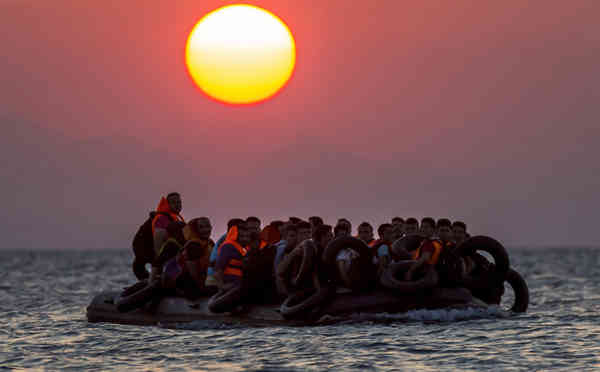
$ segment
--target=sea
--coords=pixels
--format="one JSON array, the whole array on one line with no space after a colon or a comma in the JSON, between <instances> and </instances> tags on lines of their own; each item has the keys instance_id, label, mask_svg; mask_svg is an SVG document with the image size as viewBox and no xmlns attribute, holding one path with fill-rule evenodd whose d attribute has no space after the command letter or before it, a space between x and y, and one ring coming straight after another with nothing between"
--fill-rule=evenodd
<instances>
[{"instance_id":1,"label":"sea","mask_svg":"<svg viewBox=\"0 0 600 372\"><path fill-rule=\"evenodd\" d=\"M515 314L508 311L512 293L509 288L501 305L485 310L470 309L458 310L414 311L401 314L356 314L335 324L302 327L225 325L210 320L164 326L137 326L87 322L86 307L94 296L104 290L120 289L136 281L129 267L133 256L129 250L72 251L0 251L0 370L37 370L200 371L276 371L367 370L445 371L490 370L511 371L558 370L577 371L600 370L600 248L509 249L511 266L524 277L530 289L530 305L527 313Z\"/></svg>"}]
</instances>

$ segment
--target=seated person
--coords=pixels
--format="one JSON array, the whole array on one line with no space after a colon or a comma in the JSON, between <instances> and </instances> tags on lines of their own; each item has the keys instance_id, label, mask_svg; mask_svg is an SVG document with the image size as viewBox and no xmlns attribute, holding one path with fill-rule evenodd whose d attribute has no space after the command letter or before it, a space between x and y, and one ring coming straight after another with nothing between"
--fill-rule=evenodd
<instances>
[{"instance_id":1,"label":"seated person","mask_svg":"<svg viewBox=\"0 0 600 372\"><path fill-rule=\"evenodd\" d=\"M230 228L226 238L222 245L218 249L214 276L217 283L217 287L221 290L227 290L233 287L238 287L242 285L243 271L243 259L247 252L248 245L250 242L250 233L245 223Z\"/></svg>"},{"instance_id":2,"label":"seated person","mask_svg":"<svg viewBox=\"0 0 600 372\"><path fill-rule=\"evenodd\" d=\"M163 286L167 288L176 288L178 293L190 298L195 298L204 295L210 295L216 293L216 287L208 287L205 285L210 253L214 247L214 243L210 238L212 227L210 221L207 217L200 217L192 220L187 224L183 230L186 242L181 252L171 261L167 264L163 278Z\"/></svg>"},{"instance_id":3,"label":"seated person","mask_svg":"<svg viewBox=\"0 0 600 372\"><path fill-rule=\"evenodd\" d=\"M284 239L276 244L276 255L274 261L274 270L275 274L278 265L287 253L291 252L297 245L298 241L298 230L296 225L290 224L286 224L284 232Z\"/></svg>"},{"instance_id":4,"label":"seated person","mask_svg":"<svg viewBox=\"0 0 600 372\"><path fill-rule=\"evenodd\" d=\"M436 227L436 223L434 219L431 217L425 217L421 220L420 233L421 235L426 238L432 238L435 234Z\"/></svg>"},{"instance_id":5,"label":"seated person","mask_svg":"<svg viewBox=\"0 0 600 372\"><path fill-rule=\"evenodd\" d=\"M417 234L419 231L419 223L417 219L413 217L410 217L406 219L404 226L404 234L407 235Z\"/></svg>"}]
</instances>

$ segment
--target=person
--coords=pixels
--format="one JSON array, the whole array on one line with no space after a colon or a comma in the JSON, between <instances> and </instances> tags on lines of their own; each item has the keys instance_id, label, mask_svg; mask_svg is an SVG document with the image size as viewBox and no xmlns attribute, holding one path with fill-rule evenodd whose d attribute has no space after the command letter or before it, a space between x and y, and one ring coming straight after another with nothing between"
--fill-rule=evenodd
<instances>
[{"instance_id":1,"label":"person","mask_svg":"<svg viewBox=\"0 0 600 372\"><path fill-rule=\"evenodd\" d=\"M301 221L295 224L297 228L297 235L298 243L311 238L312 233L311 224L306 221Z\"/></svg>"},{"instance_id":2,"label":"person","mask_svg":"<svg viewBox=\"0 0 600 372\"><path fill-rule=\"evenodd\" d=\"M404 228L404 224L405 222L403 218L397 216L392 218L391 223L394 228L398 227L403 235L404 232L403 230Z\"/></svg>"},{"instance_id":3,"label":"person","mask_svg":"<svg viewBox=\"0 0 600 372\"><path fill-rule=\"evenodd\" d=\"M421 221L420 229L420 233L423 237L428 238L432 238L435 234L436 224L435 220L431 217L424 217Z\"/></svg>"},{"instance_id":4,"label":"person","mask_svg":"<svg viewBox=\"0 0 600 372\"><path fill-rule=\"evenodd\" d=\"M158 258L160 254L164 244L169 238L173 238L172 234L169 234L168 228L171 223L175 223L175 226L180 226L185 222L183 218L180 214L182 210L182 202L180 194L176 192L171 192L166 197L162 197L156 210L157 214L152 221L152 229L153 243L155 258ZM150 280L153 281L159 280L162 273L162 264L153 262L150 276ZM176 231L176 229L172 229L171 231Z\"/></svg>"},{"instance_id":5,"label":"person","mask_svg":"<svg viewBox=\"0 0 600 372\"><path fill-rule=\"evenodd\" d=\"M207 269L209 264L209 257L214 247L214 243L210 237L212 230L212 226L210 220L206 217L201 217L190 220L183 230L183 234L185 238L186 242L181 251L176 257L167 263L163 277L163 287L168 288L175 288L178 293L190 298L196 298L200 296L214 294L217 290L216 286L206 286Z\"/></svg>"},{"instance_id":6,"label":"person","mask_svg":"<svg viewBox=\"0 0 600 372\"><path fill-rule=\"evenodd\" d=\"M222 245L226 238L228 233L233 226L239 226L245 223L244 219L238 218L233 218L228 221L227 226L227 230L217 241L214 248L211 252L209 259L209 266L207 272L206 286L211 286L209 287L217 286L217 282L214 275L215 274L214 267L216 263L218 256L218 248Z\"/></svg>"},{"instance_id":7,"label":"person","mask_svg":"<svg viewBox=\"0 0 600 372\"><path fill-rule=\"evenodd\" d=\"M243 275L243 259L247 252L248 246L250 242L250 232L244 222L231 227L228 232L225 240L221 246L217 248L218 252L214 271L214 275L217 285L220 290L226 290L232 287L241 286Z\"/></svg>"},{"instance_id":8,"label":"person","mask_svg":"<svg viewBox=\"0 0 600 372\"><path fill-rule=\"evenodd\" d=\"M454 241L457 247L461 245L467 238L467 228L466 224L462 221L454 221L452 225L452 230Z\"/></svg>"},{"instance_id":9,"label":"person","mask_svg":"<svg viewBox=\"0 0 600 372\"><path fill-rule=\"evenodd\" d=\"M334 237L337 238L351 235L351 232L349 231L346 223L339 223L335 226L334 231Z\"/></svg>"},{"instance_id":10,"label":"person","mask_svg":"<svg viewBox=\"0 0 600 372\"><path fill-rule=\"evenodd\" d=\"M358 238L364 242L365 244L370 245L375 240L373 234L373 228L371 224L367 222L362 222L358 227L357 234L358 232Z\"/></svg>"},{"instance_id":11,"label":"person","mask_svg":"<svg viewBox=\"0 0 600 372\"><path fill-rule=\"evenodd\" d=\"M417 219L413 217L410 217L406 219L404 226L404 234L406 235L417 234L419 231L419 223Z\"/></svg>"},{"instance_id":12,"label":"person","mask_svg":"<svg viewBox=\"0 0 600 372\"><path fill-rule=\"evenodd\" d=\"M311 232L315 230L317 226L323 225L324 223L323 219L319 216L312 216L308 218L308 222L310 223L311 227Z\"/></svg>"},{"instance_id":13,"label":"person","mask_svg":"<svg viewBox=\"0 0 600 372\"><path fill-rule=\"evenodd\" d=\"M277 267L286 254L290 252L297 246L298 240L298 230L296 225L291 224L287 224L285 228L284 234L284 238L276 244L276 255L274 261L274 271L276 274Z\"/></svg>"}]
</instances>

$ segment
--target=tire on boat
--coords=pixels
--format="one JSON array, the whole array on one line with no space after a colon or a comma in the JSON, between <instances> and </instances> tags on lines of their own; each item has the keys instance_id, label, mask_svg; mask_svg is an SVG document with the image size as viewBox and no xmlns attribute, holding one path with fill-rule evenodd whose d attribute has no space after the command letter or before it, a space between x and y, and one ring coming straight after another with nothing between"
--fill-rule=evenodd
<instances>
[{"instance_id":1,"label":"tire on boat","mask_svg":"<svg viewBox=\"0 0 600 372\"><path fill-rule=\"evenodd\" d=\"M313 288L299 291L287 297L280 307L280 312L283 317L288 320L301 318L306 315L317 306L326 301L330 296L333 290L328 287L323 287L317 290Z\"/></svg>"},{"instance_id":2,"label":"tire on boat","mask_svg":"<svg viewBox=\"0 0 600 372\"><path fill-rule=\"evenodd\" d=\"M405 256L408 254L407 260L411 259L411 252L415 251L418 248L425 238L423 236L416 234L412 234L403 237L395 241L392 245L392 252L399 255Z\"/></svg>"},{"instance_id":3,"label":"tire on boat","mask_svg":"<svg viewBox=\"0 0 600 372\"><path fill-rule=\"evenodd\" d=\"M529 301L529 292L528 287L525 281L522 277L518 272L511 268L508 272L506 279L508 283L513 289L515 296L515 300L513 306L511 307L511 311L519 313L526 312L528 307Z\"/></svg>"},{"instance_id":4,"label":"tire on boat","mask_svg":"<svg viewBox=\"0 0 600 372\"><path fill-rule=\"evenodd\" d=\"M478 251L484 251L488 253L493 257L494 261L493 269L489 276L492 276L487 279L497 283L501 283L506 279L510 265L509 258L506 250L501 243L494 239L486 236L476 236L467 240L457 248L457 255L460 257L464 257L473 255ZM464 283L468 288L470 283L476 285L481 282L481 278L466 277Z\"/></svg>"},{"instance_id":5,"label":"tire on boat","mask_svg":"<svg viewBox=\"0 0 600 372\"><path fill-rule=\"evenodd\" d=\"M325 265L324 270L331 272L337 272L336 262L338 253L344 249L351 249L357 252L359 256L355 262L351 263L351 270L356 273L349 275L343 275L341 279L348 288L355 289L361 289L370 284L375 272L375 269L372 262L373 258L373 251L361 240L350 236L346 236L335 239L328 244L323 253L322 259Z\"/></svg>"},{"instance_id":6,"label":"tire on boat","mask_svg":"<svg viewBox=\"0 0 600 372\"><path fill-rule=\"evenodd\" d=\"M219 313L228 312L234 310L236 306L240 304L243 297L243 287L238 285L226 290L220 290L210 298L208 304L208 308L211 312L215 313Z\"/></svg>"},{"instance_id":7,"label":"tire on boat","mask_svg":"<svg viewBox=\"0 0 600 372\"><path fill-rule=\"evenodd\" d=\"M439 276L436 270L432 267L427 267L422 275L415 280L407 281L397 278L403 274L417 261L411 260L401 261L390 264L380 277L380 282L385 288L392 289L395 293L404 294L414 293L436 287L439 281Z\"/></svg>"},{"instance_id":8,"label":"tire on boat","mask_svg":"<svg viewBox=\"0 0 600 372\"><path fill-rule=\"evenodd\" d=\"M143 281L137 283L133 286L126 289L116 301L116 307L119 312L128 312L140 308L153 299L153 298L160 288L160 284L159 281L152 281L148 283Z\"/></svg>"}]
</instances>

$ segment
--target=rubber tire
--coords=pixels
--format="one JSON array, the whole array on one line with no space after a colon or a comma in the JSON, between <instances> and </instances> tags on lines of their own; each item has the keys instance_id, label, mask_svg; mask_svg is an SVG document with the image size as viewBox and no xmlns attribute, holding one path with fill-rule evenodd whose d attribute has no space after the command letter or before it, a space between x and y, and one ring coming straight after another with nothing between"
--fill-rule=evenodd
<instances>
[{"instance_id":1,"label":"rubber tire","mask_svg":"<svg viewBox=\"0 0 600 372\"><path fill-rule=\"evenodd\" d=\"M518 272L511 268L508 272L506 280L513 289L515 296L515 301L511 309L511 311L518 313L526 312L529 304L529 292L528 287L525 281L522 277Z\"/></svg>"},{"instance_id":2,"label":"rubber tire","mask_svg":"<svg viewBox=\"0 0 600 372\"><path fill-rule=\"evenodd\" d=\"M143 306L147 303L151 301L160 288L160 284L159 281L154 281L149 283L141 289L127 296L123 297L119 297L116 302L116 307L119 312L128 312L139 308Z\"/></svg>"},{"instance_id":3,"label":"rubber tire","mask_svg":"<svg viewBox=\"0 0 600 372\"><path fill-rule=\"evenodd\" d=\"M476 236L467 240L457 248L457 255L460 257L465 257L473 254L477 251L484 251L490 254L494 260L494 269L491 279L498 283L502 283L506 279L510 265L508 253L501 243L494 239L486 236Z\"/></svg>"},{"instance_id":4,"label":"rubber tire","mask_svg":"<svg viewBox=\"0 0 600 372\"><path fill-rule=\"evenodd\" d=\"M208 304L208 308L211 312L216 313L221 313L230 311L234 310L236 306L240 304L243 298L243 287L240 285L224 291L221 290L212 296L209 300Z\"/></svg>"},{"instance_id":5,"label":"rubber tire","mask_svg":"<svg viewBox=\"0 0 600 372\"><path fill-rule=\"evenodd\" d=\"M351 289L359 289L364 287L370 285L372 277L374 277L376 270L372 262L373 260L373 252L362 240L349 236L346 236L337 238L330 242L323 252L322 259L325 265L324 269L328 272L323 274L330 274L337 271L336 266L336 259L339 252L344 249L350 248L358 252L360 256L359 259L360 270L364 275L359 283L354 283L351 285Z\"/></svg>"},{"instance_id":6,"label":"rubber tire","mask_svg":"<svg viewBox=\"0 0 600 372\"><path fill-rule=\"evenodd\" d=\"M425 239L423 236L416 234L412 234L403 237L395 241L392 245L392 251L396 250L400 252L404 251L410 253L416 250Z\"/></svg>"},{"instance_id":7,"label":"rubber tire","mask_svg":"<svg viewBox=\"0 0 600 372\"><path fill-rule=\"evenodd\" d=\"M307 315L307 313L328 299L331 295L333 291L330 287L322 287L320 290L310 289L299 291L287 297L280 307L280 312L283 317L288 320L301 318L303 315Z\"/></svg>"},{"instance_id":8,"label":"rubber tire","mask_svg":"<svg viewBox=\"0 0 600 372\"><path fill-rule=\"evenodd\" d=\"M424 290L436 287L439 282L439 276L436 270L432 267L428 267L423 277L417 280L409 281L396 279L401 272L406 272L416 261L411 260L409 261L402 261L390 264L381 276L380 283L385 287L392 290L396 293L401 294L408 294L420 292Z\"/></svg>"}]
</instances>

